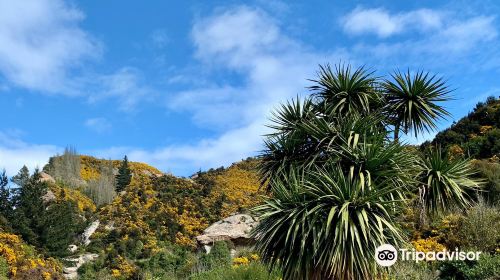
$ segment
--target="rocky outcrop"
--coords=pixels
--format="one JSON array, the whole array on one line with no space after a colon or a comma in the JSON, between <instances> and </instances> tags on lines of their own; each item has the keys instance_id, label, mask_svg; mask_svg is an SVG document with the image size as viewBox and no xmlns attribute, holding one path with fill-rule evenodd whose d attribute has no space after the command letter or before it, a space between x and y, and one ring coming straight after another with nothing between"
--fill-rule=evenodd
<instances>
[{"instance_id":1,"label":"rocky outcrop","mask_svg":"<svg viewBox=\"0 0 500 280\"><path fill-rule=\"evenodd\" d=\"M223 241L228 240L233 242L237 246L244 246L253 243L253 240L250 235L251 230L258 224L257 219L247 214L235 214L211 225L206 229L204 230L202 235L196 237L199 244L203 246L207 252L209 252L212 244L217 241Z\"/></svg>"},{"instance_id":2,"label":"rocky outcrop","mask_svg":"<svg viewBox=\"0 0 500 280\"><path fill-rule=\"evenodd\" d=\"M78 250L78 246L74 244L70 244L67 249L70 253L74 253Z\"/></svg>"},{"instance_id":3,"label":"rocky outcrop","mask_svg":"<svg viewBox=\"0 0 500 280\"><path fill-rule=\"evenodd\" d=\"M54 201L56 200L56 196L55 195L51 190L47 190L45 194L45 195L42 196L42 201L43 199L44 203L48 203L49 202Z\"/></svg>"},{"instance_id":4,"label":"rocky outcrop","mask_svg":"<svg viewBox=\"0 0 500 280\"><path fill-rule=\"evenodd\" d=\"M93 222L84 230L81 237L82 243L82 244L86 246L86 245L90 244L90 238L95 231L96 231L100 224L100 222L101 221L97 220Z\"/></svg>"},{"instance_id":5,"label":"rocky outcrop","mask_svg":"<svg viewBox=\"0 0 500 280\"><path fill-rule=\"evenodd\" d=\"M78 275L77 271L80 267L86 263L94 260L98 258L98 254L86 253L75 257L71 257L63 259L67 262L72 264L71 266L65 267L63 269L63 274L66 279L77 279Z\"/></svg>"},{"instance_id":6,"label":"rocky outcrop","mask_svg":"<svg viewBox=\"0 0 500 280\"><path fill-rule=\"evenodd\" d=\"M39 173L40 177L40 181L43 182L54 183L56 182L54 178L50 175L49 174L42 171L42 172Z\"/></svg>"},{"instance_id":7,"label":"rocky outcrop","mask_svg":"<svg viewBox=\"0 0 500 280\"><path fill-rule=\"evenodd\" d=\"M63 269L63 274L66 279L78 279L78 269L83 265L88 262L92 261L100 256L97 254L89 253L85 253L74 257L69 257L64 259L65 262L71 264L70 266L65 266ZM96 220L89 225L84 231L81 236L81 243L86 246L86 245L90 244L90 238L100 225L100 221ZM68 251L73 253L77 251L79 246L72 244L68 246Z\"/></svg>"}]
</instances>

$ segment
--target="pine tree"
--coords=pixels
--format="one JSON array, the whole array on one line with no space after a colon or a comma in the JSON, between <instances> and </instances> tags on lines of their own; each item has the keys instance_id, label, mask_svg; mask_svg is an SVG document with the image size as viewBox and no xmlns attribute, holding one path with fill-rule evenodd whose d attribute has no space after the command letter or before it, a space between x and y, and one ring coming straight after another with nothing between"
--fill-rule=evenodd
<instances>
[{"instance_id":1,"label":"pine tree","mask_svg":"<svg viewBox=\"0 0 500 280\"><path fill-rule=\"evenodd\" d=\"M128 160L127 156L125 156L120 167L116 176L116 192L119 193L124 190L130 184L132 175L130 169L128 165Z\"/></svg>"},{"instance_id":2,"label":"pine tree","mask_svg":"<svg viewBox=\"0 0 500 280\"><path fill-rule=\"evenodd\" d=\"M43 198L47 191L47 186L45 182L41 182L38 170L30 177L28 169L24 166L18 174L12 178L12 181L21 186L18 191L14 199L14 203L15 209L13 213L13 218L16 222L12 226L18 234L21 234L24 240L33 245L40 246L40 236L43 230L43 221L46 211ZM28 177L26 179L26 173Z\"/></svg>"},{"instance_id":3,"label":"pine tree","mask_svg":"<svg viewBox=\"0 0 500 280\"><path fill-rule=\"evenodd\" d=\"M11 220L12 214L12 204L10 198L10 191L8 187L8 182L9 182L5 169L4 169L2 173L0 175L0 227L6 228L9 227L10 229L10 225L9 221Z\"/></svg>"},{"instance_id":4,"label":"pine tree","mask_svg":"<svg viewBox=\"0 0 500 280\"><path fill-rule=\"evenodd\" d=\"M30 176L29 169L24 165L20 170L16 176L12 177L11 181L20 187L23 187L29 180Z\"/></svg>"},{"instance_id":5,"label":"pine tree","mask_svg":"<svg viewBox=\"0 0 500 280\"><path fill-rule=\"evenodd\" d=\"M43 222L43 230L41 238L43 246L44 246L51 256L57 256L62 257L68 255L67 249L77 235L83 228L84 224L78 216L76 207L72 202L64 201L63 202L55 203L49 206Z\"/></svg>"},{"instance_id":6,"label":"pine tree","mask_svg":"<svg viewBox=\"0 0 500 280\"><path fill-rule=\"evenodd\" d=\"M0 215L6 216L7 212L11 209L10 204L10 192L8 188L7 189L8 181L8 177L7 179L5 168L0 176Z\"/></svg>"}]
</instances>

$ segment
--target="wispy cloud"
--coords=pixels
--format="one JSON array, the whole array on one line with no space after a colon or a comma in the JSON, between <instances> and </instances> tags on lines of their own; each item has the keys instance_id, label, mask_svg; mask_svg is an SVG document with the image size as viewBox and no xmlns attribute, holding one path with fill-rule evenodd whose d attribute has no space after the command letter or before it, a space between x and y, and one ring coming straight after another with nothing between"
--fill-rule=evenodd
<instances>
[{"instance_id":1,"label":"wispy cloud","mask_svg":"<svg viewBox=\"0 0 500 280\"><path fill-rule=\"evenodd\" d=\"M360 35L372 33L382 38L400 34L407 34L412 36L397 41L383 42L376 44L371 43L366 45L366 49L371 49L373 53L384 56L392 56L400 54L409 55L436 54L444 54L448 57L467 54L472 49L497 38L498 33L494 24L495 16L480 15L465 17L458 12L426 9L419 9L401 13L391 13L383 8L363 9L358 7L344 17L341 21L342 28L347 35Z\"/></svg>"},{"instance_id":2,"label":"wispy cloud","mask_svg":"<svg viewBox=\"0 0 500 280\"><path fill-rule=\"evenodd\" d=\"M196 51L195 55L204 66L239 73L242 82L235 84L214 84L210 86L196 87L180 92L168 99L169 110L180 110L192 113L194 122L200 126L220 128L221 132L218 136L202 139L197 142L160 148L152 152L142 150L128 149L131 154L148 162L156 162L161 166L167 166L175 171L183 173L195 171L199 168L226 165L256 153L262 149L262 135L268 131L265 126L270 111L282 101L303 92L308 84L307 77L314 77L316 68L319 63L338 60L341 56L335 53L313 53L299 42L283 34L279 23L263 10L242 6L221 10L195 22L192 31L192 36Z\"/></svg>"},{"instance_id":3,"label":"wispy cloud","mask_svg":"<svg viewBox=\"0 0 500 280\"><path fill-rule=\"evenodd\" d=\"M151 35L151 39L155 47L159 48L163 48L166 47L169 42L169 38L166 31L163 29L157 29L153 31Z\"/></svg>"},{"instance_id":4,"label":"wispy cloud","mask_svg":"<svg viewBox=\"0 0 500 280\"><path fill-rule=\"evenodd\" d=\"M341 24L346 34L360 34L373 33L381 37L386 37L397 34L405 34L409 36L403 36L389 40L382 39L374 41L368 37L364 36L357 37L357 41L350 50L354 57L363 57L365 62L375 65L393 67L398 64L407 67L423 67L441 69L445 68L449 70L452 65L468 65L467 70L472 71L483 68L498 66L498 33L495 23L495 17L486 15L465 15L459 11L446 11L422 9L392 14L383 8L369 9L356 8L344 18Z\"/></svg>"},{"instance_id":5,"label":"wispy cloud","mask_svg":"<svg viewBox=\"0 0 500 280\"><path fill-rule=\"evenodd\" d=\"M61 152L62 149L53 145L45 145L29 144L21 140L19 134L5 131L0 131L0 170L5 168L9 176L15 175L23 165L25 165L32 170L37 167L42 168L48 161L49 157Z\"/></svg>"},{"instance_id":6,"label":"wispy cloud","mask_svg":"<svg viewBox=\"0 0 500 280\"><path fill-rule=\"evenodd\" d=\"M140 70L132 67L124 67L113 73L106 75L100 75L88 81L88 83L95 89L88 94L88 99L91 103L106 99L113 98L117 101L119 109L123 111L134 111L139 103L150 101L155 98L156 90L146 85Z\"/></svg>"},{"instance_id":7,"label":"wispy cloud","mask_svg":"<svg viewBox=\"0 0 500 280\"><path fill-rule=\"evenodd\" d=\"M84 17L83 13L76 8L67 4L61 0L30 0L16 1L0 0L0 74L4 75L9 82L18 86L33 90L55 93L75 94L74 87L70 72L79 68L85 60L99 56L101 52L100 44L88 33L78 26Z\"/></svg>"},{"instance_id":8,"label":"wispy cloud","mask_svg":"<svg viewBox=\"0 0 500 280\"><path fill-rule=\"evenodd\" d=\"M380 37L386 37L412 30L423 31L439 29L442 25L443 18L443 14L437 11L426 9L420 9L403 13L398 13L392 14L385 9L381 8L365 9L358 7L344 17L343 17L341 21L344 31L352 35L360 35L369 33L373 33Z\"/></svg>"},{"instance_id":9,"label":"wispy cloud","mask_svg":"<svg viewBox=\"0 0 500 280\"><path fill-rule=\"evenodd\" d=\"M90 118L85 121L84 125L88 128L99 133L102 133L107 132L111 129L112 125L111 124L107 119L103 118Z\"/></svg>"},{"instance_id":10,"label":"wispy cloud","mask_svg":"<svg viewBox=\"0 0 500 280\"><path fill-rule=\"evenodd\" d=\"M27 89L41 94L78 96L83 100L87 99L93 102L111 98L116 99L119 104L118 108L124 111L133 111L141 100L150 100L152 91L142 79L140 71L131 67L124 66L109 74L96 72L92 68L92 63L102 56L104 45L80 26L85 17L84 13L74 5L69 4L63 0L22 0L16 1L0 0L0 79L3 75L6 84L0 87L12 86ZM167 40L166 34L160 30L152 34L152 39L157 46L166 44Z\"/></svg>"}]
</instances>

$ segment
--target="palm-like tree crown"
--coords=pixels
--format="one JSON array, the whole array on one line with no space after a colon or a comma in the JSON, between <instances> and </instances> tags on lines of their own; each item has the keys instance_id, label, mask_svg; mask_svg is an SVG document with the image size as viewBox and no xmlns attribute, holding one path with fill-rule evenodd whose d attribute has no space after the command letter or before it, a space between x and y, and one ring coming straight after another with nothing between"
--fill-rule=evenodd
<instances>
[{"instance_id":1,"label":"palm-like tree crown","mask_svg":"<svg viewBox=\"0 0 500 280\"><path fill-rule=\"evenodd\" d=\"M375 185L352 174L347 176L339 166L329 165L324 168L316 169L305 174L298 169L292 171L285 176L281 176L272 182L273 196L262 205L256 208L256 212L261 216L261 221L254 232L257 243L257 248L261 253L262 259L273 266L281 267L285 279L312 279L316 280L337 279L366 279L375 277L381 269L373 262L368 260L373 258L376 247L384 243L398 244L403 240L400 230L394 226L392 218L398 202L386 198L398 191L398 186L387 182L379 182L381 185Z\"/></svg>"},{"instance_id":2,"label":"palm-like tree crown","mask_svg":"<svg viewBox=\"0 0 500 280\"><path fill-rule=\"evenodd\" d=\"M482 181L474 178L476 173L468 160L458 159L451 160L447 156L443 156L440 148L434 148L427 151L420 161L421 172L418 177L420 182L419 193L420 201L428 213L436 213L443 210L447 210L454 206L458 206L464 208L470 206L471 195L480 188Z\"/></svg>"},{"instance_id":3,"label":"palm-like tree crown","mask_svg":"<svg viewBox=\"0 0 500 280\"><path fill-rule=\"evenodd\" d=\"M437 103L450 100L449 95L450 91L443 80L435 77L423 72L419 72L413 75L409 72L403 74L399 71L391 75L394 81L386 80L381 84L384 91L385 104L385 111L390 121L396 128L396 130L402 129L403 133L408 133L411 129L416 135L425 131L429 131L436 128L435 120L451 115L449 112ZM395 137L397 140L399 131L395 132Z\"/></svg>"},{"instance_id":4,"label":"palm-like tree crown","mask_svg":"<svg viewBox=\"0 0 500 280\"><path fill-rule=\"evenodd\" d=\"M316 84L308 88L313 91L313 95L323 101L320 105L327 105L326 111L336 113L340 115L344 115L350 112L358 112L369 113L375 102L380 102L380 92L375 89L375 86L377 78L373 76L373 72L368 72L362 67L352 70L350 65L346 65L336 66L334 71L329 65L324 66L320 66L319 76L317 80L310 80L316 83Z\"/></svg>"}]
</instances>

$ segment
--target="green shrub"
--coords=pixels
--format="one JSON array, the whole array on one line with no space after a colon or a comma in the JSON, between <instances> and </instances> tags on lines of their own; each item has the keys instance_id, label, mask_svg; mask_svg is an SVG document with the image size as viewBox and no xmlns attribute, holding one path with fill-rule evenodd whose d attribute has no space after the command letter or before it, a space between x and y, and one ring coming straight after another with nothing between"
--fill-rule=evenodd
<instances>
[{"instance_id":1,"label":"green shrub","mask_svg":"<svg viewBox=\"0 0 500 280\"><path fill-rule=\"evenodd\" d=\"M226 242L220 241L222 242L215 242L214 245L208 254L201 255L199 259L199 266L201 266L198 270L202 271L230 265L231 263L231 255L229 247Z\"/></svg>"},{"instance_id":2,"label":"green shrub","mask_svg":"<svg viewBox=\"0 0 500 280\"><path fill-rule=\"evenodd\" d=\"M419 263L416 263L412 261L407 261L403 262L398 262L393 266L391 268L389 272L389 278L387 279L394 280L402 279L411 280L426 280L435 279L432 270L427 263L423 262Z\"/></svg>"},{"instance_id":3,"label":"green shrub","mask_svg":"<svg viewBox=\"0 0 500 280\"><path fill-rule=\"evenodd\" d=\"M442 263L440 269L440 274L439 279L448 280L473 280L480 279L487 280L500 279L500 255L494 255L482 254L478 261L450 261Z\"/></svg>"},{"instance_id":4,"label":"green shrub","mask_svg":"<svg viewBox=\"0 0 500 280\"><path fill-rule=\"evenodd\" d=\"M193 280L274 280L281 279L280 273L276 271L269 272L267 268L263 265L259 263L252 263L252 264L235 267L229 266L221 267L205 272L193 275L188 279Z\"/></svg>"},{"instance_id":5,"label":"green shrub","mask_svg":"<svg viewBox=\"0 0 500 280\"><path fill-rule=\"evenodd\" d=\"M496 204L500 203L500 163L491 162L486 160L478 160L473 162L475 168L479 171L479 175L486 180L484 187L485 192L482 196L486 197L487 201L492 204Z\"/></svg>"},{"instance_id":6,"label":"green shrub","mask_svg":"<svg viewBox=\"0 0 500 280\"><path fill-rule=\"evenodd\" d=\"M469 209L459 229L459 235L463 240L467 247L485 252L495 252L496 249L500 247L500 209L496 206L491 206L481 201Z\"/></svg>"},{"instance_id":7,"label":"green shrub","mask_svg":"<svg viewBox=\"0 0 500 280\"><path fill-rule=\"evenodd\" d=\"M8 278L9 271L9 267L6 260L1 255L0 257L0 280L7 280Z\"/></svg>"},{"instance_id":8,"label":"green shrub","mask_svg":"<svg viewBox=\"0 0 500 280\"><path fill-rule=\"evenodd\" d=\"M143 279L175 279L179 278L182 279L188 276L191 272L191 267L195 262L195 257L192 253L181 247L176 245L172 246L163 247L162 251L154 255L150 258L146 260L139 260L135 263L140 266L141 270L140 275L141 273Z\"/></svg>"}]
</instances>

